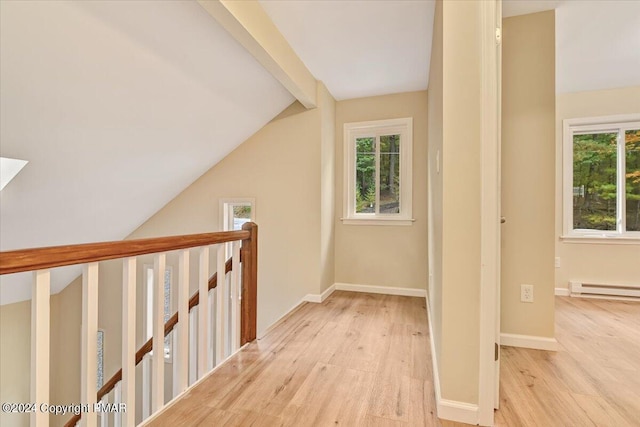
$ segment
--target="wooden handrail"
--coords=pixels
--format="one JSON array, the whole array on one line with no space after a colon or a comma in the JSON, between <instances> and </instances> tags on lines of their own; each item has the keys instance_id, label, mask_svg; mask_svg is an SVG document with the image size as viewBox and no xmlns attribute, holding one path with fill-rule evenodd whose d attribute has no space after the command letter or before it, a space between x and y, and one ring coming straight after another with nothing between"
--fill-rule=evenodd
<instances>
[{"instance_id":1,"label":"wooden handrail","mask_svg":"<svg viewBox=\"0 0 640 427\"><path fill-rule=\"evenodd\" d=\"M115 388L116 384L122 380L122 369L120 369L97 391L97 401L99 401ZM153 339L151 338L139 348L135 355L135 365L137 365L143 360L144 356L153 350ZM175 312L164 325L164 336L166 337L173 329L178 322L179 318L178 312ZM199 292L196 292L189 300L189 311L199 304ZM217 287L217 272L210 277L208 284L208 291ZM73 427L81 418L81 414L73 416L65 425L65 427ZM225 264L225 275L232 270L232 257Z\"/></svg>"},{"instance_id":2,"label":"wooden handrail","mask_svg":"<svg viewBox=\"0 0 640 427\"><path fill-rule=\"evenodd\" d=\"M240 231L233 231L153 238L72 245L17 250L0 252L0 275L30 271L72 265L88 263L175 250L223 243L240 240L246 240L251 238L251 233L244 229Z\"/></svg>"}]
</instances>

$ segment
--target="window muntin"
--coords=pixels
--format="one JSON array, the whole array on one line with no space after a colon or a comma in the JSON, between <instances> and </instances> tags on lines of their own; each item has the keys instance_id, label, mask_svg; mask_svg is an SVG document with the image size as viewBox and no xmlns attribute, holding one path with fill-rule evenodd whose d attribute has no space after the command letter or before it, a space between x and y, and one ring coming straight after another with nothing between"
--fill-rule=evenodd
<instances>
[{"instance_id":1,"label":"window muntin","mask_svg":"<svg viewBox=\"0 0 640 427\"><path fill-rule=\"evenodd\" d=\"M599 118L573 119L564 120L564 237L576 237L638 238L640 229L640 114Z\"/></svg>"},{"instance_id":2,"label":"window muntin","mask_svg":"<svg viewBox=\"0 0 640 427\"><path fill-rule=\"evenodd\" d=\"M344 224L359 224L390 223L384 221L399 221L394 224L410 224L412 220L411 198L412 178L411 172L412 130L412 118L406 118L371 122L351 123L345 124L345 161Z\"/></svg>"}]
</instances>

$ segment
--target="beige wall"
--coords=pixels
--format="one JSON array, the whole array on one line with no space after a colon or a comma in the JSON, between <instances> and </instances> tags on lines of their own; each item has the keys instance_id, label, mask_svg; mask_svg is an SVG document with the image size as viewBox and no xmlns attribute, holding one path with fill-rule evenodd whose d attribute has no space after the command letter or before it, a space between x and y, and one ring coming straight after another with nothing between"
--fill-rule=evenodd
<instances>
[{"instance_id":1,"label":"beige wall","mask_svg":"<svg viewBox=\"0 0 640 427\"><path fill-rule=\"evenodd\" d=\"M481 77L480 50L480 2L452 2L444 1L443 6L443 150L441 156L441 171L443 183L442 220L442 329L440 363L441 394L444 399L473 403L478 403L479 359L480 234L480 123L481 113L480 90Z\"/></svg>"},{"instance_id":2,"label":"beige wall","mask_svg":"<svg viewBox=\"0 0 640 427\"><path fill-rule=\"evenodd\" d=\"M508 221L502 226L501 295L501 332L546 337L554 337L554 234L555 102L555 11L549 11L503 19L502 130L502 214ZM534 285L534 303L524 303L520 301L520 284Z\"/></svg>"},{"instance_id":3,"label":"beige wall","mask_svg":"<svg viewBox=\"0 0 640 427\"><path fill-rule=\"evenodd\" d=\"M22 302L0 306L0 402L21 403L30 402L30 367L31 301ZM0 425L20 427L29 425L29 414L6 413L0 410Z\"/></svg>"},{"instance_id":4,"label":"beige wall","mask_svg":"<svg viewBox=\"0 0 640 427\"><path fill-rule=\"evenodd\" d=\"M321 293L335 283L335 227L334 223L336 213L335 204L336 182L335 166L336 158L336 142L335 138L336 118L336 102L321 82L318 86L317 100L321 114L320 137L320 177L321 181L320 196L321 215L320 222L320 270L321 277L319 290Z\"/></svg>"},{"instance_id":5,"label":"beige wall","mask_svg":"<svg viewBox=\"0 0 640 427\"><path fill-rule=\"evenodd\" d=\"M52 296L51 353L51 404L68 404L80 402L80 376L81 356L80 352L81 326L81 313L82 303L81 299L82 279L78 278L56 295ZM61 426L70 419L70 415L61 416L50 415L51 426ZM103 293L101 289L99 298ZM100 323L98 327L103 327Z\"/></svg>"},{"instance_id":6,"label":"beige wall","mask_svg":"<svg viewBox=\"0 0 640 427\"><path fill-rule=\"evenodd\" d=\"M429 234L432 256L430 262L430 305L441 395L443 399L474 404L479 402L480 308L480 197L482 189L480 176L481 102L481 57L480 53L481 17L481 4L477 2L457 2L437 1L436 8L429 90L429 189L431 194L430 225L433 229Z\"/></svg>"},{"instance_id":7,"label":"beige wall","mask_svg":"<svg viewBox=\"0 0 640 427\"><path fill-rule=\"evenodd\" d=\"M563 234L562 191L562 121L566 119L634 113L640 113L640 86L604 90L559 94L556 99L556 128L555 132L556 150L556 206L555 225L556 241L555 246L556 256L560 258L560 267L555 272L555 287L567 289L569 281L621 284L640 284L640 244L602 244L568 243L559 238Z\"/></svg>"},{"instance_id":8,"label":"beige wall","mask_svg":"<svg viewBox=\"0 0 640 427\"><path fill-rule=\"evenodd\" d=\"M427 275L427 243L426 239L427 225L426 199L427 195L426 183L427 129L427 91L405 93L340 101L336 105L336 125L335 129L336 149L336 184L335 198L336 204L335 235L335 281L339 283L426 289ZM413 117L413 217L416 221L411 226L393 226L343 225L340 219L343 215L344 150L343 131L345 123L397 118Z\"/></svg>"}]
</instances>

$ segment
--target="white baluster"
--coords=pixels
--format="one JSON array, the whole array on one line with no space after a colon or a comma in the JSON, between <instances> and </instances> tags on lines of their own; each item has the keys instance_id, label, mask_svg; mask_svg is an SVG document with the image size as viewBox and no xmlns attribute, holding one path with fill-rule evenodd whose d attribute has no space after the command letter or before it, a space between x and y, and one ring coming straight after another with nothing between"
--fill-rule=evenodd
<instances>
[{"instance_id":1,"label":"white baluster","mask_svg":"<svg viewBox=\"0 0 640 427\"><path fill-rule=\"evenodd\" d=\"M49 403L50 339L50 270L39 270L34 272L34 278L32 284L31 319L31 402L38 403ZM36 411L31 413L30 418L31 426L43 427L49 426L49 413Z\"/></svg>"},{"instance_id":2,"label":"white baluster","mask_svg":"<svg viewBox=\"0 0 640 427\"><path fill-rule=\"evenodd\" d=\"M179 256L178 269L178 288L177 292L178 308L178 323L174 328L174 371L173 384L174 382L174 396L185 390L188 386L189 364L189 344L190 318L188 304L189 306L189 249L181 251Z\"/></svg>"},{"instance_id":3,"label":"white baluster","mask_svg":"<svg viewBox=\"0 0 640 427\"><path fill-rule=\"evenodd\" d=\"M226 330L226 318L228 299L228 295L225 277L225 250L224 245L220 245L217 254L217 275L216 298L216 365L218 365L224 360L225 356Z\"/></svg>"},{"instance_id":4,"label":"white baluster","mask_svg":"<svg viewBox=\"0 0 640 427\"><path fill-rule=\"evenodd\" d=\"M123 400L116 403L125 403L127 410L123 418L123 422L126 427L131 427L135 426L135 401L136 397L135 390L135 363L136 343L135 339L136 319L136 257L123 258L123 278L122 333L122 392Z\"/></svg>"},{"instance_id":5,"label":"white baluster","mask_svg":"<svg viewBox=\"0 0 640 427\"><path fill-rule=\"evenodd\" d=\"M149 417L151 413L150 409L151 377L151 362L149 354L146 354L142 360L142 421Z\"/></svg>"},{"instance_id":6,"label":"white baluster","mask_svg":"<svg viewBox=\"0 0 640 427\"><path fill-rule=\"evenodd\" d=\"M241 245L240 240L233 242L232 262L231 283L232 306L231 311L231 319L232 324L231 331L232 353L236 351L240 348L241 336L240 338L241 310L241 303L240 299L241 285L240 249Z\"/></svg>"},{"instance_id":7,"label":"white baluster","mask_svg":"<svg viewBox=\"0 0 640 427\"><path fill-rule=\"evenodd\" d=\"M199 257L199 276L198 281L199 285L198 334L198 379L206 374L208 366L208 351L209 347L208 338L209 326L207 323L209 315L208 294L209 264L209 247L201 247Z\"/></svg>"},{"instance_id":8,"label":"white baluster","mask_svg":"<svg viewBox=\"0 0 640 427\"><path fill-rule=\"evenodd\" d=\"M198 314L198 306L196 306L189 312L189 385L194 384L197 380L197 358L198 350L197 340L198 336L197 332L198 322L197 324Z\"/></svg>"},{"instance_id":9,"label":"white baluster","mask_svg":"<svg viewBox=\"0 0 640 427\"><path fill-rule=\"evenodd\" d=\"M118 404L122 402L122 381L115 384L114 391L114 403ZM122 427L123 414L120 411L114 412L114 427ZM127 410L129 409L127 405Z\"/></svg>"},{"instance_id":10,"label":"white baluster","mask_svg":"<svg viewBox=\"0 0 640 427\"><path fill-rule=\"evenodd\" d=\"M162 408L164 404L164 299L165 287L164 283L165 279L165 253L155 254L154 261L154 274L153 311L153 336L152 341L153 349L152 364L153 386L151 392L151 410L153 414Z\"/></svg>"},{"instance_id":11,"label":"white baluster","mask_svg":"<svg viewBox=\"0 0 640 427\"><path fill-rule=\"evenodd\" d=\"M87 405L92 409L97 401L97 345L98 301L98 263L91 263L83 265L82 296L82 326L81 369L81 403ZM91 410L82 414L83 427L97 427L97 413Z\"/></svg>"},{"instance_id":12,"label":"white baluster","mask_svg":"<svg viewBox=\"0 0 640 427\"><path fill-rule=\"evenodd\" d=\"M215 328L213 327L215 320L215 313L216 297L215 297L217 290L216 288L209 290L207 301L209 313L207 324L209 329L208 338L209 347L208 351L207 368L208 371L212 369L215 365L215 344L216 346Z\"/></svg>"},{"instance_id":13,"label":"white baluster","mask_svg":"<svg viewBox=\"0 0 640 427\"><path fill-rule=\"evenodd\" d=\"M102 412L99 414L100 422L100 426L103 427L107 427L108 425L108 412ZM105 407L108 402L108 394L104 396L103 396L101 400L102 405L103 404L102 408L106 408Z\"/></svg>"}]
</instances>

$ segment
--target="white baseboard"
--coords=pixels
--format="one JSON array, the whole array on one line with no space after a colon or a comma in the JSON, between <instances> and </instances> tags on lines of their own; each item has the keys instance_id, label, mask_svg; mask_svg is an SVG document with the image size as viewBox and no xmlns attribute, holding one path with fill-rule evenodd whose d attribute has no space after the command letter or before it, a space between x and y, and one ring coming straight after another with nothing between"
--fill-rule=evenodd
<instances>
[{"instance_id":1,"label":"white baseboard","mask_svg":"<svg viewBox=\"0 0 640 427\"><path fill-rule=\"evenodd\" d=\"M515 334L505 333L500 333L500 344L506 346L518 347L541 350L552 351L558 351L558 341L554 338Z\"/></svg>"},{"instance_id":2,"label":"white baseboard","mask_svg":"<svg viewBox=\"0 0 640 427\"><path fill-rule=\"evenodd\" d=\"M571 293L569 289L567 288L555 288L555 295L558 296L570 296Z\"/></svg>"},{"instance_id":3,"label":"white baseboard","mask_svg":"<svg viewBox=\"0 0 640 427\"><path fill-rule=\"evenodd\" d=\"M379 286L343 283L334 283L321 294L307 294L303 299L303 301L315 303L323 303L335 290L358 292L369 293L404 296L419 297L426 297L426 290L411 288L387 287Z\"/></svg>"},{"instance_id":4,"label":"white baseboard","mask_svg":"<svg viewBox=\"0 0 640 427\"><path fill-rule=\"evenodd\" d=\"M435 392L436 408L438 418L475 425L478 424L479 414L479 405L445 399L441 398L441 392L439 378L439 371L434 342L433 326L430 308L430 303L426 294L425 294L430 336L429 338L431 353L433 377L433 383Z\"/></svg>"},{"instance_id":5,"label":"white baseboard","mask_svg":"<svg viewBox=\"0 0 640 427\"><path fill-rule=\"evenodd\" d=\"M478 405L469 403L449 400L441 398L437 400L437 414L438 418L463 423L474 425L478 425L479 409Z\"/></svg>"},{"instance_id":6,"label":"white baseboard","mask_svg":"<svg viewBox=\"0 0 640 427\"><path fill-rule=\"evenodd\" d=\"M356 284L344 283L334 283L335 290L370 293L405 296L418 297L426 297L426 290L424 289L406 288L377 286Z\"/></svg>"},{"instance_id":7,"label":"white baseboard","mask_svg":"<svg viewBox=\"0 0 640 427\"><path fill-rule=\"evenodd\" d=\"M303 299L303 301L315 303L321 303L325 301L336 289L336 284L332 285L328 288L321 294L307 294Z\"/></svg>"}]
</instances>

